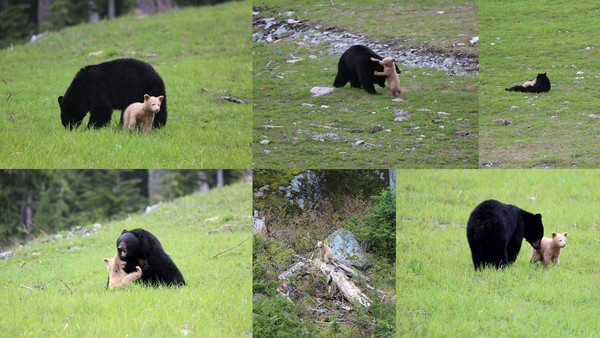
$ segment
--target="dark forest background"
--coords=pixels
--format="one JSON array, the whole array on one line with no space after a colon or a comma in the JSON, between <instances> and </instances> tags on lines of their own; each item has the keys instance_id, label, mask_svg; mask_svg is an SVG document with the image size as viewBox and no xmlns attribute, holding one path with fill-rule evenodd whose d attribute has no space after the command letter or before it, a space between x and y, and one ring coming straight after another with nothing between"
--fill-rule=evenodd
<instances>
[{"instance_id":1,"label":"dark forest background","mask_svg":"<svg viewBox=\"0 0 600 338\"><path fill-rule=\"evenodd\" d=\"M47 234L77 226L123 217L130 213L142 212L147 206L196 192L203 192L242 180L251 181L251 170L0 170L0 245L4 246L18 243L32 238L40 234Z\"/></svg>"},{"instance_id":2,"label":"dark forest background","mask_svg":"<svg viewBox=\"0 0 600 338\"><path fill-rule=\"evenodd\" d=\"M130 13L141 15L150 15L160 12L175 10L180 7L191 6L211 5L226 2L231 0L0 0L0 49L15 43L20 43L31 40L33 36L49 30L58 30L62 28L86 22L95 23L103 19L110 19Z\"/></svg>"}]
</instances>

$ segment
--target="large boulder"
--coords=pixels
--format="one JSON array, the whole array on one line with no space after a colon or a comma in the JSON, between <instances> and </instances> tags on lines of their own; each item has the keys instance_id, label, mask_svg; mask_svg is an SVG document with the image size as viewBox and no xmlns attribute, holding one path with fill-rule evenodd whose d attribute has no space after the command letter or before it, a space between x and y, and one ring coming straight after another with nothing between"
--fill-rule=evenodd
<instances>
[{"instance_id":1,"label":"large boulder","mask_svg":"<svg viewBox=\"0 0 600 338\"><path fill-rule=\"evenodd\" d=\"M332 233L327 239L326 243L328 243L332 250L333 257L340 259L359 269L364 269L371 266L371 262L367 258L365 253L362 249L353 233L348 230L341 228Z\"/></svg>"}]
</instances>

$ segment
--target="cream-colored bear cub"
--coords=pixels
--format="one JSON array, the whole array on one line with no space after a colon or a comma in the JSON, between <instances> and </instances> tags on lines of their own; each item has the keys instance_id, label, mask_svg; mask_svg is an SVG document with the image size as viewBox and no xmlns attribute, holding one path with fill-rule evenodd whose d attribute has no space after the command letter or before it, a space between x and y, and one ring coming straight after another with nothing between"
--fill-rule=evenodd
<instances>
[{"instance_id":1,"label":"cream-colored bear cub","mask_svg":"<svg viewBox=\"0 0 600 338\"><path fill-rule=\"evenodd\" d=\"M152 96L145 94L143 103L137 102L130 104L126 109L123 116L123 128L132 131L136 128L137 125L141 125L142 133L149 133L152 127L155 114L159 112L162 101L164 97L162 95L157 97Z\"/></svg>"},{"instance_id":2,"label":"cream-colored bear cub","mask_svg":"<svg viewBox=\"0 0 600 338\"><path fill-rule=\"evenodd\" d=\"M333 260L332 251L330 247L322 241L318 241L316 247L320 249L321 259L324 263L329 263L333 262Z\"/></svg>"},{"instance_id":3,"label":"cream-colored bear cub","mask_svg":"<svg viewBox=\"0 0 600 338\"><path fill-rule=\"evenodd\" d=\"M128 274L124 271L124 268L126 263L121 260L118 253L114 257L110 259L106 258L104 260L108 267L109 279L108 286L111 290L124 287L126 285L136 280L140 279L142 275L142 271L140 267L136 265L136 272Z\"/></svg>"},{"instance_id":4,"label":"cream-colored bear cub","mask_svg":"<svg viewBox=\"0 0 600 338\"><path fill-rule=\"evenodd\" d=\"M567 232L559 234L552 232L552 238L543 237L541 243L540 250L532 249L530 260L531 263L534 263L540 260L545 267L551 262L556 266L560 266L560 262L559 257L561 249L565 247L567 243L566 240Z\"/></svg>"},{"instance_id":5,"label":"cream-colored bear cub","mask_svg":"<svg viewBox=\"0 0 600 338\"><path fill-rule=\"evenodd\" d=\"M384 67L383 72L374 71L374 75L381 76L386 76L387 80L389 84L392 96L396 97L401 94L399 79L398 75L396 72L395 63L394 65L395 59L391 57L385 57L384 59L380 60L371 57L371 61L377 62Z\"/></svg>"}]
</instances>

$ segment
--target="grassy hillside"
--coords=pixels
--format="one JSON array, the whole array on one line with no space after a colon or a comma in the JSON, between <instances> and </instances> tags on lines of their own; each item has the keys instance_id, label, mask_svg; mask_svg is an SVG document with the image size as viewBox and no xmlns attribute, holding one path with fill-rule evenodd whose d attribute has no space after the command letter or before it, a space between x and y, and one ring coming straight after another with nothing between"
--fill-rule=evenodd
<instances>
[{"instance_id":1,"label":"grassy hillside","mask_svg":"<svg viewBox=\"0 0 600 338\"><path fill-rule=\"evenodd\" d=\"M251 162L250 124L252 111L250 104L237 104L225 101L219 103L215 97L225 95L250 100L252 93L252 64L250 52L250 1L187 9L141 18L127 16L93 25L85 24L49 34L48 38L38 43L22 45L0 51L0 144L0 167L13 168L248 168ZM74 132L65 131L61 123L57 97L64 94L77 71L84 65L94 64L121 57L134 57L151 63L165 81L168 98L168 126L147 136L122 132L118 124L120 112L114 111L112 126L99 130L80 129Z\"/></svg>"},{"instance_id":2,"label":"grassy hillside","mask_svg":"<svg viewBox=\"0 0 600 338\"><path fill-rule=\"evenodd\" d=\"M529 168L536 167L549 168L598 168L600 161L600 149L597 142L600 123L600 94L597 71L600 67L600 48L593 42L598 40L597 24L600 11L597 1L581 1L565 3L550 1L540 1L533 3L518 1L487 1L480 1L479 17L481 34L480 59L481 68L480 105L481 109L480 130L480 163L482 167L501 168ZM551 92L539 94L508 92L504 89L535 78L538 73L547 73L552 86Z\"/></svg>"},{"instance_id":3,"label":"grassy hillside","mask_svg":"<svg viewBox=\"0 0 600 338\"><path fill-rule=\"evenodd\" d=\"M331 43L309 44L300 36L269 43L255 42L252 48L254 67L254 106L253 161L255 166L271 168L294 167L345 168L398 167L473 168L477 166L478 103L476 78L452 76L432 68L415 68L399 65L402 70L400 81L403 90L401 102L392 101L389 89L376 86L379 95L372 96L361 90L349 88L349 84L326 96L312 97L309 92L313 86L331 87L336 74L339 55L332 55L329 51ZM292 10L291 18L301 20L303 25L329 27L321 31L347 32L368 37L372 42L389 44L389 49L397 52L417 48L456 55L467 52L477 54L476 48L455 46L477 35L476 3L466 1L385 3L355 1L323 6L322 1L286 2L261 0L253 2L262 18L288 19L287 12ZM412 116L402 123L394 121L397 110L409 112ZM442 21L436 11L447 13ZM267 139L269 144L259 143ZM356 145L361 139L365 143Z\"/></svg>"},{"instance_id":4,"label":"grassy hillside","mask_svg":"<svg viewBox=\"0 0 600 338\"><path fill-rule=\"evenodd\" d=\"M131 215L130 219L103 224L98 233L87 236L76 235L69 239L48 237L14 250L15 256L6 261L1 261L0 292L3 296L0 305L3 318L0 324L0 335L9 337L26 336L120 337L124 336L165 337L183 335L211 337L251 336L251 239L211 260L211 256L250 238L251 188L249 184L241 183L204 194L195 194L162 205L158 210L146 215ZM154 288L131 284L123 290L109 291L105 288L107 271L102 259L116 254L115 243L122 229L130 229L142 226L157 236L186 279L187 286L180 288ZM226 227L236 228L240 226L245 230L228 231Z\"/></svg>"},{"instance_id":5,"label":"grassy hillside","mask_svg":"<svg viewBox=\"0 0 600 338\"><path fill-rule=\"evenodd\" d=\"M398 331L400 335L439 336L540 336L594 336L600 329L598 322L600 297L596 291L600 285L600 258L598 251L600 212L597 207L600 202L600 184L597 171L587 170L570 171L500 170L479 171L473 170L409 170L398 172L398 214L399 233L397 245L397 266L398 290L397 311ZM465 227L470 213L477 204L491 198L516 205L528 211L542 214L546 237L553 232L568 232L567 245L561 253L561 266L546 268L528 263L531 247L525 240L515 264L503 271L490 269L480 272L474 270L468 245Z\"/></svg>"}]
</instances>

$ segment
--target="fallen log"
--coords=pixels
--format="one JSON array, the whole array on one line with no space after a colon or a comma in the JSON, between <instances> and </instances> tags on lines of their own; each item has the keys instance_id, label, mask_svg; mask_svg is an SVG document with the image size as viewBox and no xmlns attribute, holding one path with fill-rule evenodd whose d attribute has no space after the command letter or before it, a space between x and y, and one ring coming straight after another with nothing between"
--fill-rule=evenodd
<instances>
[{"instance_id":1,"label":"fallen log","mask_svg":"<svg viewBox=\"0 0 600 338\"><path fill-rule=\"evenodd\" d=\"M354 303L358 303L366 307L370 306L372 301L354 284L352 280L348 278L344 271L340 269L335 269L333 265L329 264L316 260L313 261L325 275L327 275L340 291L346 300Z\"/></svg>"}]
</instances>

